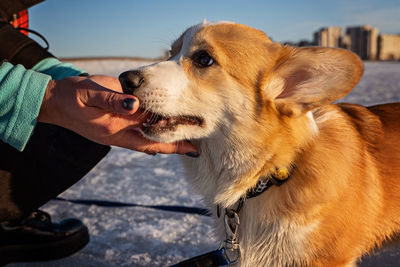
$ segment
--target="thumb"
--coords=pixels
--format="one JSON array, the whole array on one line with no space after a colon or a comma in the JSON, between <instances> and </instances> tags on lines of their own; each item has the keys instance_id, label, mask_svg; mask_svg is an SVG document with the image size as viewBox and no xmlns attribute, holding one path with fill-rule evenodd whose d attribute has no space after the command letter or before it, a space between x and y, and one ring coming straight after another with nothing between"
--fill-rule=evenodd
<instances>
[{"instance_id":1,"label":"thumb","mask_svg":"<svg viewBox=\"0 0 400 267\"><path fill-rule=\"evenodd\" d=\"M123 94L109 90L92 90L88 92L87 105L97 107L102 109L106 111L118 114L132 114L136 112L139 108L139 100L135 97L131 95Z\"/></svg>"}]
</instances>

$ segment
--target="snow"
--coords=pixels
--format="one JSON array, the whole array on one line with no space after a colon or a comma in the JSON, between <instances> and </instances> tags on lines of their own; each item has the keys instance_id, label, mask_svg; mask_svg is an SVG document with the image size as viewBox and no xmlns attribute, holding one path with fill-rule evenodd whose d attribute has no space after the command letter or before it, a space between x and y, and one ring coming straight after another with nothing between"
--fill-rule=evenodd
<instances>
[{"instance_id":1,"label":"snow","mask_svg":"<svg viewBox=\"0 0 400 267\"><path fill-rule=\"evenodd\" d=\"M214 238L211 219L205 216L171 212L138 207L128 208L109 208L83 205L57 201L51 201L42 208L50 213L55 221L65 218L73 217L81 219L88 227L91 235L91 241L83 250L68 258L49 262L14 264L9 266L167 266L188 258L216 249L219 241ZM113 147L109 154L83 179L60 196L71 199L91 199L108 200L149 205L177 205L203 207L200 197L193 194L184 178L184 173L178 155L160 155L152 156L119 148ZM354 102L367 105L400 101L400 63L366 62L364 75L357 88L341 101ZM77 66L82 68L93 74L105 74L117 76L122 72L151 62L126 60L84 60L72 62ZM363 263L362 266L372 266L373 262L380 257L396 257L400 253L392 251L387 254L382 254Z\"/></svg>"},{"instance_id":2,"label":"snow","mask_svg":"<svg viewBox=\"0 0 400 267\"><path fill-rule=\"evenodd\" d=\"M369 106L370 105L380 104L390 102L396 102L400 101L400 62L364 62L365 70L361 80L354 90L341 100L342 101L356 103Z\"/></svg>"}]
</instances>

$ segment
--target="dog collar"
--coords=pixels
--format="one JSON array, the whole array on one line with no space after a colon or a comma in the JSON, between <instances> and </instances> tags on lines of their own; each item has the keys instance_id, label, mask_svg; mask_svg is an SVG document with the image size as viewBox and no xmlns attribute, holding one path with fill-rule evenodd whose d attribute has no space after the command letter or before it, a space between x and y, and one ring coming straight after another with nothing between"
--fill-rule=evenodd
<instances>
[{"instance_id":1,"label":"dog collar","mask_svg":"<svg viewBox=\"0 0 400 267\"><path fill-rule=\"evenodd\" d=\"M294 169L294 167L287 168L285 167L280 168L276 167L275 171L267 176L261 176L254 187L249 189L244 197L240 198L236 209L225 209L226 213L231 215L231 211L237 213L241 210L245 200L248 199L253 198L258 196L267 190L274 185L279 186L283 184L288 181L292 174ZM221 209L220 205L217 205L217 215L219 219L221 213Z\"/></svg>"},{"instance_id":2,"label":"dog collar","mask_svg":"<svg viewBox=\"0 0 400 267\"><path fill-rule=\"evenodd\" d=\"M267 190L273 185L280 186L287 181L290 177L292 173L293 168L289 169L285 167L281 168L276 168L275 171L266 177L260 177L255 187L252 188L247 191L246 196L247 199L259 196L261 194Z\"/></svg>"}]
</instances>

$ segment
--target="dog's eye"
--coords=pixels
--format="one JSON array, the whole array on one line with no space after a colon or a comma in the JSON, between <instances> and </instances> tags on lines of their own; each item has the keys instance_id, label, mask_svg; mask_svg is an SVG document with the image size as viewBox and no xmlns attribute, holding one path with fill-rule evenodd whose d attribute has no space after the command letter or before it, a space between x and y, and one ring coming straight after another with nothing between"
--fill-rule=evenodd
<instances>
[{"instance_id":1,"label":"dog's eye","mask_svg":"<svg viewBox=\"0 0 400 267\"><path fill-rule=\"evenodd\" d=\"M196 65L197 65L200 67L207 67L211 66L214 62L214 60L207 52L203 51L198 51L200 52L195 53L192 58Z\"/></svg>"}]
</instances>

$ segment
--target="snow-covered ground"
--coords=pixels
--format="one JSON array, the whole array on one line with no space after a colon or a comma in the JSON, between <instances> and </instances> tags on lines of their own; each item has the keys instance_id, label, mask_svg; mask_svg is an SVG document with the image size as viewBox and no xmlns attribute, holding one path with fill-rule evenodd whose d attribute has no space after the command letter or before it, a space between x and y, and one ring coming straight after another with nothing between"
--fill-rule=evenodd
<instances>
[{"instance_id":1,"label":"snow-covered ground","mask_svg":"<svg viewBox=\"0 0 400 267\"><path fill-rule=\"evenodd\" d=\"M142 208L108 208L73 204L66 202L52 201L43 207L56 220L71 217L79 218L88 226L91 234L91 241L84 249L69 258L45 263L12 264L11 266L166 266L214 249L218 246L218 241L214 238L210 218L205 216L171 212ZM204 207L199 197L192 194L184 178L184 173L177 155L161 155L151 156L119 148L112 148L109 154L83 179L60 196L71 199L99 199L150 205L178 205ZM363 77L358 87L342 100L367 105L400 101L400 63L366 62ZM74 64L93 74L106 74L118 76L119 73L149 63L129 60L100 60L98 61L74 61ZM389 264L389 262L400 262L399 249L366 260L361 266L398 266ZM386 264L382 265L383 260Z\"/></svg>"}]
</instances>

